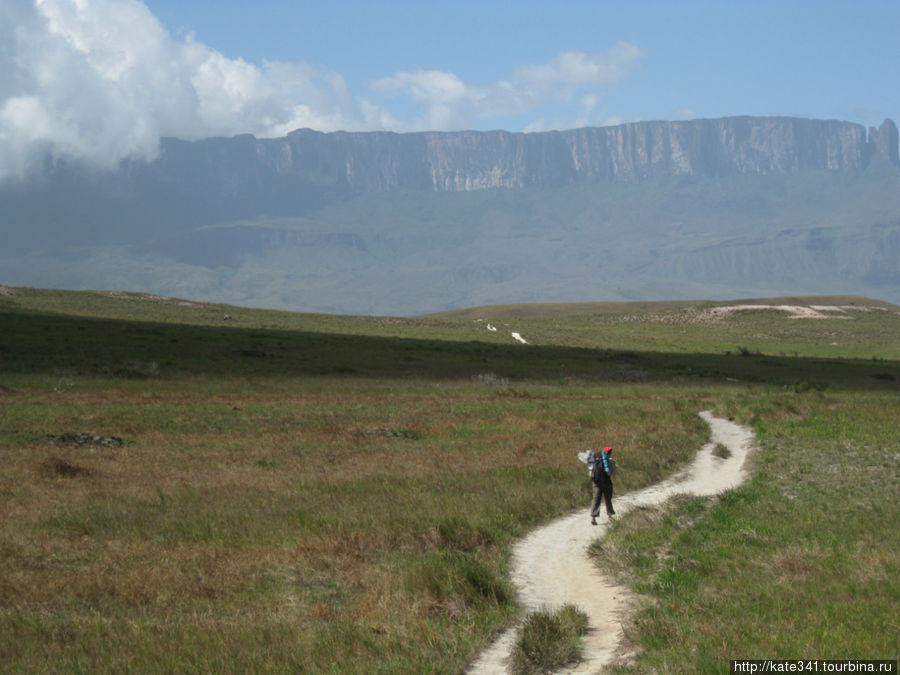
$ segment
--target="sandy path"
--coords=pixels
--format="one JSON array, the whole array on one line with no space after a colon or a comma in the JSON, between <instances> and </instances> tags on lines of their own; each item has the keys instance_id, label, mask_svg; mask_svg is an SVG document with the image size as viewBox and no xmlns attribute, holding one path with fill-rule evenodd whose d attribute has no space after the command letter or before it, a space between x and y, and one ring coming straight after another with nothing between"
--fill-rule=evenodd
<instances>
[{"instance_id":1,"label":"sandy path","mask_svg":"<svg viewBox=\"0 0 900 675\"><path fill-rule=\"evenodd\" d=\"M621 622L628 598L628 591L607 581L587 557L587 548L591 542L605 534L607 526L604 516L598 526L590 526L588 509L556 520L534 531L515 546L513 553L513 581L527 613L544 608L555 609L566 603L574 604L588 614L590 627L584 642L584 661L562 673L597 673L611 660L622 633ZM677 493L712 495L740 484L746 476L744 465L753 440L752 431L702 411L701 416L711 427L711 440L701 448L689 468L664 481L639 491L613 498L617 515L636 507L658 505ZM473 674L507 673L506 664L517 630L513 628L504 633L468 670ZM719 442L732 452L727 459L718 458L711 453Z\"/></svg>"}]
</instances>

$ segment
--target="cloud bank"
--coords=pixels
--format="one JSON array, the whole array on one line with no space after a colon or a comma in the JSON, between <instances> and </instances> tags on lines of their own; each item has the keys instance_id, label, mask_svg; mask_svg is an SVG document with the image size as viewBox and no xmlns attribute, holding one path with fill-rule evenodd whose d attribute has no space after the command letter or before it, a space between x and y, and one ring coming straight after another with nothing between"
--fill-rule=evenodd
<instances>
[{"instance_id":1,"label":"cloud bank","mask_svg":"<svg viewBox=\"0 0 900 675\"><path fill-rule=\"evenodd\" d=\"M640 64L644 54L636 46L621 42L605 53L565 52L547 63L514 68L509 78L483 87L471 86L452 73L436 71L401 72L372 82L372 93L411 100L422 112L415 120L396 119L388 109L350 91L342 75L305 63L266 62L259 66L227 57L192 37L174 38L139 0L0 0L0 179L27 176L62 158L108 168L126 158L154 158L162 135L187 139L248 133L261 137L276 137L303 126L320 130L450 130L471 128L472 120L527 113L548 102L571 102L582 110L573 122L576 126L597 104L597 93L588 90L620 83ZM533 128L554 126L537 119Z\"/></svg>"}]
</instances>

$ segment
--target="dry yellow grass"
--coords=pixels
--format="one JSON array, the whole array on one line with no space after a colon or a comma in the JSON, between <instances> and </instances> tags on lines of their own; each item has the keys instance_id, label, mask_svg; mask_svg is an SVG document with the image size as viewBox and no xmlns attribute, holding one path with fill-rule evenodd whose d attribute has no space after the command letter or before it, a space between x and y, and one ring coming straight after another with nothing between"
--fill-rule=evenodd
<instances>
[{"instance_id":1,"label":"dry yellow grass","mask_svg":"<svg viewBox=\"0 0 900 675\"><path fill-rule=\"evenodd\" d=\"M346 666L367 659L409 670L409 663L463 663L514 608L500 578L506 547L532 523L583 504L589 495L575 453L603 438L623 448L621 463L638 473L644 447L659 462L653 441L662 434L681 445L665 450L673 461L692 452L704 430L691 411L682 412L684 392L572 390L533 386L516 392L466 385L433 390L411 387L366 392L210 393L159 389L152 391L2 391L5 462L0 470L0 505L6 517L0 529L5 576L0 584L0 615L10 639L31 647L2 646L8 661L27 669L54 663L98 665L125 663L128 640L151 641L141 659L165 658L182 666L210 650L224 649L247 668L286 667L302 648L326 671L337 641ZM48 445L42 436L73 432L122 437L118 447ZM42 658L34 645L48 641L53 647ZM261 642L270 639L279 646L258 654Z\"/></svg>"}]
</instances>

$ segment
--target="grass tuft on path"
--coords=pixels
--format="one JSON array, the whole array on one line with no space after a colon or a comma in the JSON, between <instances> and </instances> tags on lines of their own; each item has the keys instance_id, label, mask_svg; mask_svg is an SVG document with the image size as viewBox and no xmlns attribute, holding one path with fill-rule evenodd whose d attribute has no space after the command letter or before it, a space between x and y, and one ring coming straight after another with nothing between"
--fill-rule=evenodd
<instances>
[{"instance_id":1,"label":"grass tuft on path","mask_svg":"<svg viewBox=\"0 0 900 675\"><path fill-rule=\"evenodd\" d=\"M516 640L511 653L511 670L514 675L532 675L540 673L549 673L564 666L578 661L582 653L582 638L588 631L588 618L586 614L573 605L567 604L555 611L547 609L529 614L517 632Z\"/></svg>"}]
</instances>

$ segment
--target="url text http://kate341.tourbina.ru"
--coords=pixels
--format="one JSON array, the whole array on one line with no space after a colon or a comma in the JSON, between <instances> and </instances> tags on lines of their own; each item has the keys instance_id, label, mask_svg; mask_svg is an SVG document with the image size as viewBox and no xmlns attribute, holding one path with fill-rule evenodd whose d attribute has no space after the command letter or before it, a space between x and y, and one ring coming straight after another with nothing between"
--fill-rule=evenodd
<instances>
[{"instance_id":1,"label":"url text http://kate341.tourbina.ru","mask_svg":"<svg viewBox=\"0 0 900 675\"><path fill-rule=\"evenodd\" d=\"M730 673L880 673L897 673L897 660L833 659L738 659L730 661Z\"/></svg>"}]
</instances>

